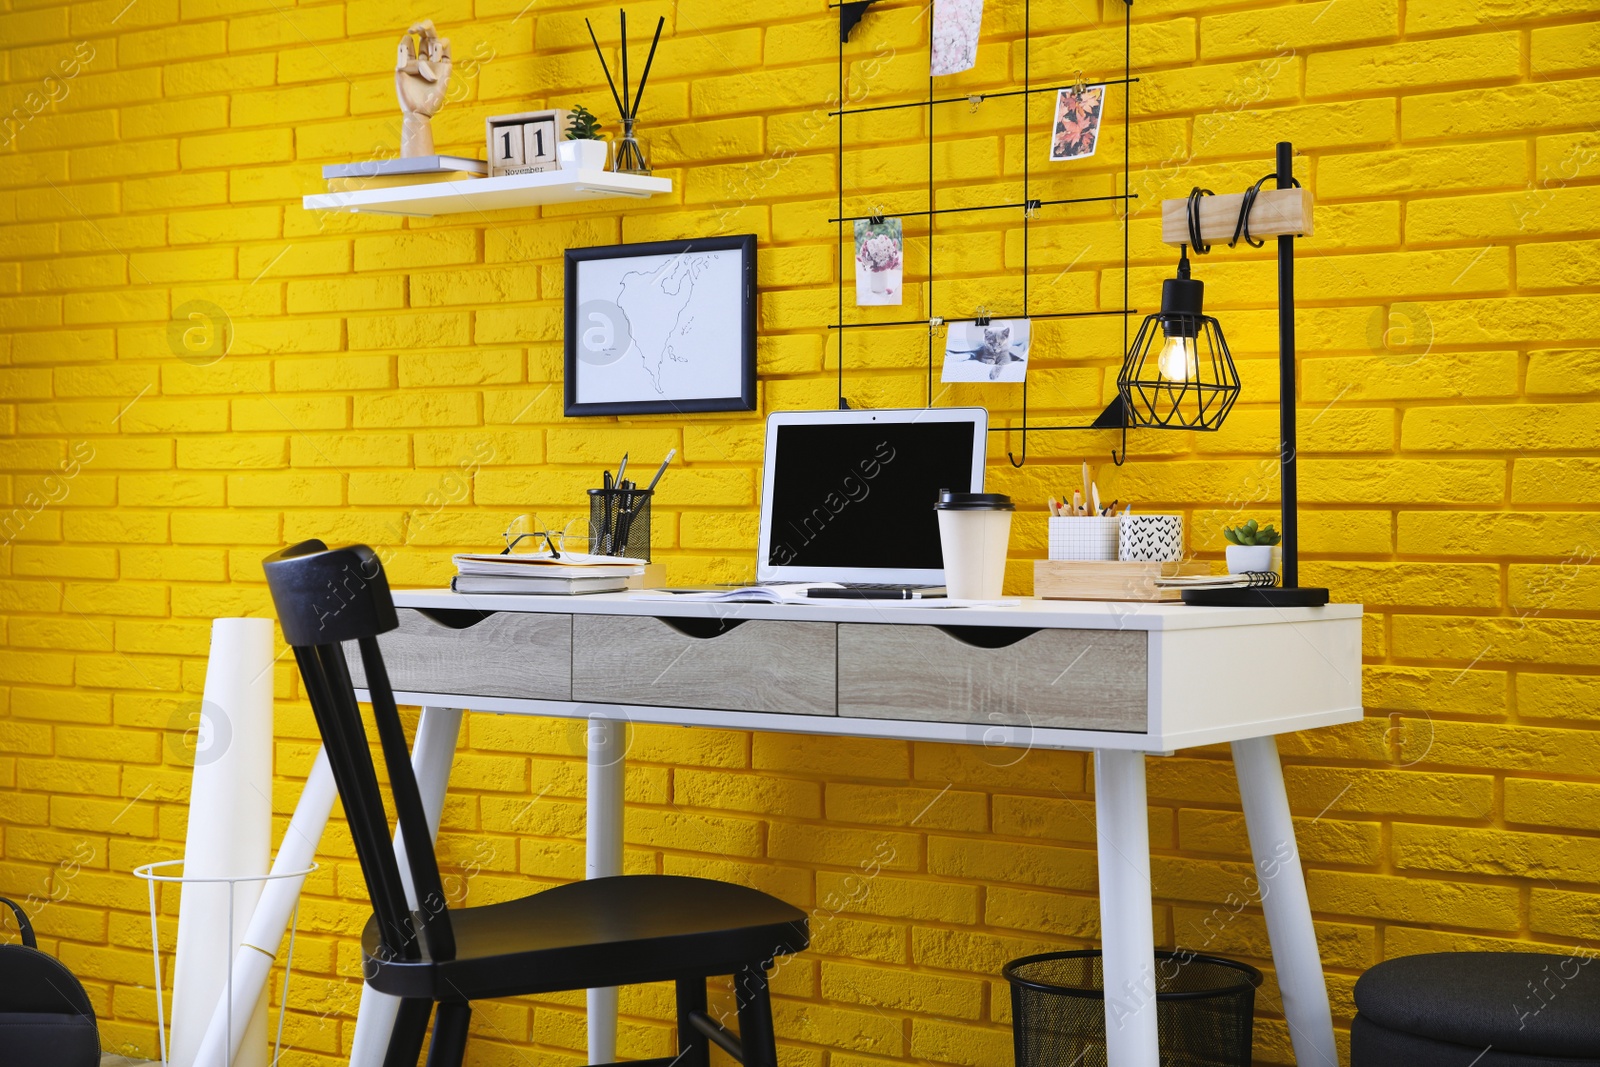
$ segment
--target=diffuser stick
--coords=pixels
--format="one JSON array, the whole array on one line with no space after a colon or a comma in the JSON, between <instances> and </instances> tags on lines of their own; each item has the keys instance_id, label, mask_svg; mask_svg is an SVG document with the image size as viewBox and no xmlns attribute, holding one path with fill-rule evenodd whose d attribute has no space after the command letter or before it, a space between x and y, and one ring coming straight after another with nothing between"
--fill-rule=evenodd
<instances>
[{"instance_id":1,"label":"diffuser stick","mask_svg":"<svg viewBox=\"0 0 1600 1067\"><path fill-rule=\"evenodd\" d=\"M631 117L636 118L642 99L642 95L648 78L665 21L664 17L660 17L642 75L640 84L634 96Z\"/></svg>"},{"instance_id":2,"label":"diffuser stick","mask_svg":"<svg viewBox=\"0 0 1600 1067\"><path fill-rule=\"evenodd\" d=\"M626 26L626 13L623 9L619 11L621 31L621 69L623 88L622 115L627 116L632 114L629 97L630 89L628 58L628 48Z\"/></svg>"},{"instance_id":3,"label":"diffuser stick","mask_svg":"<svg viewBox=\"0 0 1600 1067\"><path fill-rule=\"evenodd\" d=\"M585 18L585 23L599 58L615 103L621 112L626 115L621 99L618 95L612 76L589 20Z\"/></svg>"}]
</instances>

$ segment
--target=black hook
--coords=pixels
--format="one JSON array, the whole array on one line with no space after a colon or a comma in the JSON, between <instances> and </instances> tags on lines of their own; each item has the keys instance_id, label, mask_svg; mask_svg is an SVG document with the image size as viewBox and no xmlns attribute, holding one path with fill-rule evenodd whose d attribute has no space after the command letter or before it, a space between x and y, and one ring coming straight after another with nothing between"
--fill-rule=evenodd
<instances>
[{"instance_id":1,"label":"black hook","mask_svg":"<svg viewBox=\"0 0 1600 1067\"><path fill-rule=\"evenodd\" d=\"M1022 458L1018 459L1008 448L1007 457L1013 469L1020 469L1025 463L1027 455L1027 381L1024 377L1022 396Z\"/></svg>"},{"instance_id":2,"label":"black hook","mask_svg":"<svg viewBox=\"0 0 1600 1067\"><path fill-rule=\"evenodd\" d=\"M1119 467L1123 465L1127 457L1127 426L1125 421L1121 427L1122 449L1122 454L1119 456L1116 448L1112 448L1111 453L1115 466Z\"/></svg>"}]
</instances>

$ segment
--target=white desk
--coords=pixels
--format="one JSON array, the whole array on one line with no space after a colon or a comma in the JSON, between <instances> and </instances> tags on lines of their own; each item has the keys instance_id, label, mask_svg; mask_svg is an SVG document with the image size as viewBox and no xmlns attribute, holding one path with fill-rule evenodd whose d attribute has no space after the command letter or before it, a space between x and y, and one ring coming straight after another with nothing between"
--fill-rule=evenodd
<instances>
[{"instance_id":1,"label":"white desk","mask_svg":"<svg viewBox=\"0 0 1600 1067\"><path fill-rule=\"evenodd\" d=\"M431 826L436 831L463 710L589 719L587 877L622 873L623 729L630 722L1094 751L1104 980L1123 1000L1108 996L1108 1056L1113 1067L1158 1067L1144 755L1204 744L1231 743L1253 856L1263 885L1262 903L1297 1061L1304 1067L1337 1067L1331 1015L1273 735L1360 719L1360 606L1275 609L1202 608L1182 605L1021 600L1015 606L950 609L838 601L785 605L644 601L621 594L581 597L471 596L430 590L394 592L402 626L379 639L398 702L423 707L413 758ZM363 993L351 1064L380 1067L395 1003L367 988ZM614 1060L616 990L589 991L589 1061Z\"/></svg>"}]
</instances>

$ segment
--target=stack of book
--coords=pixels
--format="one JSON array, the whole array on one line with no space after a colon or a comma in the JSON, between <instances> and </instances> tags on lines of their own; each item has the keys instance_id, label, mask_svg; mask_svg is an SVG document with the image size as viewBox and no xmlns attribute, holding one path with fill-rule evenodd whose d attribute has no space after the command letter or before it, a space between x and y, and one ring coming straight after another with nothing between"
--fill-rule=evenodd
<instances>
[{"instance_id":1,"label":"stack of book","mask_svg":"<svg viewBox=\"0 0 1600 1067\"><path fill-rule=\"evenodd\" d=\"M355 163L324 165L323 176L328 181L329 192L334 193L462 180L484 176L487 172L487 164L481 160L445 155L364 161Z\"/></svg>"},{"instance_id":2,"label":"stack of book","mask_svg":"<svg viewBox=\"0 0 1600 1067\"><path fill-rule=\"evenodd\" d=\"M460 554L453 557L458 571L450 586L455 592L473 594L574 595L620 591L626 588L629 579L645 573L645 561L621 557L600 557L564 553L558 558L549 555L511 554Z\"/></svg>"}]
</instances>

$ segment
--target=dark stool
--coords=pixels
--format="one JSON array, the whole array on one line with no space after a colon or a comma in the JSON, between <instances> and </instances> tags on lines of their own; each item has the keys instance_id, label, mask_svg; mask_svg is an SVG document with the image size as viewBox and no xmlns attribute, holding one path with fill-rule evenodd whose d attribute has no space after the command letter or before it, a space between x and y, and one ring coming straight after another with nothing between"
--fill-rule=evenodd
<instances>
[{"instance_id":1,"label":"dark stool","mask_svg":"<svg viewBox=\"0 0 1600 1067\"><path fill-rule=\"evenodd\" d=\"M1351 1067L1600 1067L1600 962L1583 951L1565 955L1501 952L1423 954L1384 961L1358 979L1353 996L1358 1011L1351 1028Z\"/></svg>"}]
</instances>

